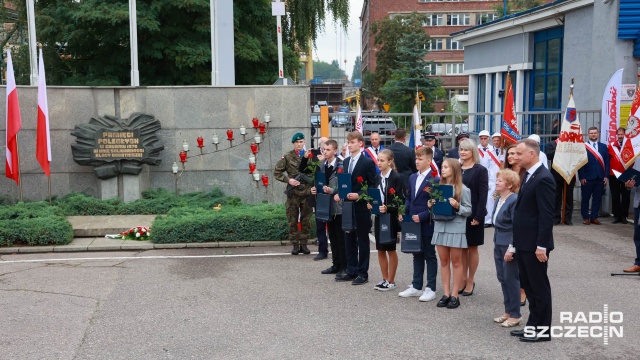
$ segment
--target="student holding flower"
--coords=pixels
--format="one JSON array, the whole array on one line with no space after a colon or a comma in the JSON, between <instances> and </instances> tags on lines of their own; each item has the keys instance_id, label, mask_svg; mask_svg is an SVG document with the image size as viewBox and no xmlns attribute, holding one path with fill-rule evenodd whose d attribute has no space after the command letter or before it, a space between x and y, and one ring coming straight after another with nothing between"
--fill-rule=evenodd
<instances>
[{"instance_id":1,"label":"student holding flower","mask_svg":"<svg viewBox=\"0 0 640 360\"><path fill-rule=\"evenodd\" d=\"M382 279L373 289L383 291L388 291L396 288L395 281L395 276L398 265L398 256L396 252L396 243L397 235L400 230L400 225L398 219L398 211L400 206L404 207L404 181L400 175L395 171L394 154L391 150L385 149L377 153L378 165L380 170L378 187L381 193L382 205L379 210L381 214L390 213L391 226L390 233L393 241L390 243L381 243L381 223L379 217L375 215L375 229L376 249L378 252L378 259L381 271Z\"/></svg>"}]
</instances>

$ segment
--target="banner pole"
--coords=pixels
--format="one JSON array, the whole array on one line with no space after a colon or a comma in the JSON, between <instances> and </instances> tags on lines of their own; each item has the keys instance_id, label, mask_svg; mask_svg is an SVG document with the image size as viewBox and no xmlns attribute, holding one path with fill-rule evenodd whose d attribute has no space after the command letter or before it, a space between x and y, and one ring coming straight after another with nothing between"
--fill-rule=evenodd
<instances>
[{"instance_id":1,"label":"banner pole","mask_svg":"<svg viewBox=\"0 0 640 360\"><path fill-rule=\"evenodd\" d=\"M566 200L567 184L566 180L563 179L563 197L561 209L561 223L564 224L565 224L566 216L565 217L566 207Z\"/></svg>"},{"instance_id":2,"label":"banner pole","mask_svg":"<svg viewBox=\"0 0 640 360\"><path fill-rule=\"evenodd\" d=\"M48 178L48 190L49 202L51 205L52 200L51 191L51 178L50 176L46 177Z\"/></svg>"}]
</instances>

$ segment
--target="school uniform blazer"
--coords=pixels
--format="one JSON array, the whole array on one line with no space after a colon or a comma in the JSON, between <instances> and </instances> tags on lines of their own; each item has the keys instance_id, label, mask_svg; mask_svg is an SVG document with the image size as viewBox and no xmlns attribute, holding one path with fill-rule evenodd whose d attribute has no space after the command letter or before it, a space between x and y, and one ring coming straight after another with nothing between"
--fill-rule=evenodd
<instances>
[{"instance_id":1,"label":"school uniform blazer","mask_svg":"<svg viewBox=\"0 0 640 360\"><path fill-rule=\"evenodd\" d=\"M598 151L602 157L604 161L605 168L603 168L596 156L592 154L589 150L586 150L587 154L588 160L587 164L586 164L578 170L578 175L580 180L592 180L608 178L609 172L610 161L609 156L607 145L602 143L598 142ZM586 142L585 146L589 146L593 149L592 145Z\"/></svg>"},{"instance_id":2,"label":"school uniform blazer","mask_svg":"<svg viewBox=\"0 0 640 360\"><path fill-rule=\"evenodd\" d=\"M403 217L410 217L413 215L418 215L421 225L421 232L423 236L432 236L434 231L433 224L430 217L430 211L427 204L430 199L430 196L428 192L423 190L428 186L431 186L430 182L438 183L440 179L437 177L434 179L430 170L419 186L417 196L416 194L416 182L418 177L418 173L411 174L409 178L409 189L405 203L406 209Z\"/></svg>"},{"instance_id":3,"label":"school uniform blazer","mask_svg":"<svg viewBox=\"0 0 640 360\"><path fill-rule=\"evenodd\" d=\"M464 184L471 191L471 204L472 208L470 218L474 219L483 224L487 211L486 207L489 185L488 170L483 166L479 164L475 164L473 167L466 170L465 171L471 172L468 182Z\"/></svg>"},{"instance_id":4,"label":"school uniform blazer","mask_svg":"<svg viewBox=\"0 0 640 360\"><path fill-rule=\"evenodd\" d=\"M366 183L370 189L376 186L376 173L374 161L361 154L355 166L351 175L352 192L360 194L362 193L362 186ZM366 201L362 200L355 201L355 212L369 212ZM343 168L346 173L350 167L351 156L345 158L343 162ZM363 179L363 183L359 183L357 180L360 175Z\"/></svg>"},{"instance_id":5,"label":"school uniform blazer","mask_svg":"<svg viewBox=\"0 0 640 360\"><path fill-rule=\"evenodd\" d=\"M555 181L549 170L541 165L529 178L528 182L522 184L516 201L515 210L513 221L513 244L517 251L524 251L535 252L538 246L545 248L549 251L554 250L553 231L553 219L555 207L555 196L556 186Z\"/></svg>"},{"instance_id":6,"label":"school uniform blazer","mask_svg":"<svg viewBox=\"0 0 640 360\"><path fill-rule=\"evenodd\" d=\"M380 189L384 194L384 203L387 207L387 211L390 215L393 229L396 232L400 231L400 225L398 219L398 209L393 202L393 196L398 196L401 200L403 204L405 200L405 192L404 181L400 175L392 169L387 180L388 183L386 189L383 189L381 183L381 175L378 175L378 180L377 184ZM395 192L392 196L389 191L389 190L393 188Z\"/></svg>"},{"instance_id":7,"label":"school uniform blazer","mask_svg":"<svg viewBox=\"0 0 640 360\"><path fill-rule=\"evenodd\" d=\"M334 201L333 196L338 193L338 178L337 180L338 169L343 168L343 161L336 157L335 167L331 173L327 185L333 188L332 194L330 212L330 216L341 215L342 213L342 209L341 202ZM320 165L316 176L323 176L326 180L325 167L327 164L327 160L324 160Z\"/></svg>"},{"instance_id":8,"label":"school uniform blazer","mask_svg":"<svg viewBox=\"0 0 640 360\"><path fill-rule=\"evenodd\" d=\"M435 221L434 230L435 232L444 233L453 233L466 234L466 224L467 218L471 213L472 206L471 205L471 194L469 188L463 185L462 194L462 198L460 202L460 207L456 214L456 216L453 220L449 221Z\"/></svg>"},{"instance_id":9,"label":"school uniform blazer","mask_svg":"<svg viewBox=\"0 0 640 360\"><path fill-rule=\"evenodd\" d=\"M511 194L507 198L497 214L496 212L498 201L495 202L494 208L492 214L492 220L495 215L496 220L493 223L495 231L494 234L494 241L496 245L506 246L512 244L513 244L513 219L515 212L515 206L517 199L517 194Z\"/></svg>"},{"instance_id":10,"label":"school uniform blazer","mask_svg":"<svg viewBox=\"0 0 640 360\"><path fill-rule=\"evenodd\" d=\"M449 150L446 157L448 158L459 159L459 151L458 147L456 147Z\"/></svg>"}]
</instances>

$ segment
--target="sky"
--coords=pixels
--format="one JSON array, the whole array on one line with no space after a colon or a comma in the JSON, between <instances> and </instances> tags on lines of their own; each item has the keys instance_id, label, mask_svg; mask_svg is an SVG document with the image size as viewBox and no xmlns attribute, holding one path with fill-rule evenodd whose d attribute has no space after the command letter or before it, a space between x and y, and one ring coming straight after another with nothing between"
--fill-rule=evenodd
<instances>
[{"instance_id":1,"label":"sky","mask_svg":"<svg viewBox=\"0 0 640 360\"><path fill-rule=\"evenodd\" d=\"M313 59L323 61L329 63L334 60L339 60L338 62L349 78L351 78L356 57L361 55L360 32L360 22L359 17L362 10L363 0L351 0L349 3L349 27L346 33L330 19L326 22L324 32L320 33L316 41L316 49L314 49ZM346 58L346 68L344 61Z\"/></svg>"}]
</instances>

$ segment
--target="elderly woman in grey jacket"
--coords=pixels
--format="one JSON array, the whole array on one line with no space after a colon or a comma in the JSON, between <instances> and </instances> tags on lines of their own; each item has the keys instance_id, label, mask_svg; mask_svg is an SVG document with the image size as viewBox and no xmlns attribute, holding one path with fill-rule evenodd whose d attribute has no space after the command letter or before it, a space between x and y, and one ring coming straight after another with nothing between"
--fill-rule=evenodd
<instances>
[{"instance_id":1,"label":"elderly woman in grey jacket","mask_svg":"<svg viewBox=\"0 0 640 360\"><path fill-rule=\"evenodd\" d=\"M445 159L442 165L440 184L454 185L454 196L448 199L455 212L455 217L448 221L435 221L432 242L436 247L440 260L440 271L443 283L444 295L437 304L437 307L457 308L460 304L457 290L462 287L463 277L462 258L462 249L467 248L466 231L466 221L471 212L471 194L469 189L463 185L460 163L455 159ZM453 268L453 288L451 288L451 272L450 263ZM427 206L432 207L433 201L432 199Z\"/></svg>"},{"instance_id":2,"label":"elderly woman in grey jacket","mask_svg":"<svg viewBox=\"0 0 640 360\"><path fill-rule=\"evenodd\" d=\"M519 325L521 321L520 304L520 286L518 266L514 258L515 252L513 245L513 219L520 180L517 173L509 169L504 169L497 172L496 191L499 196L498 200L495 204L492 217L495 230L494 235L494 257L498 280L501 285L504 301L505 313L494 319L494 322L499 323L504 327L513 327Z\"/></svg>"}]
</instances>

